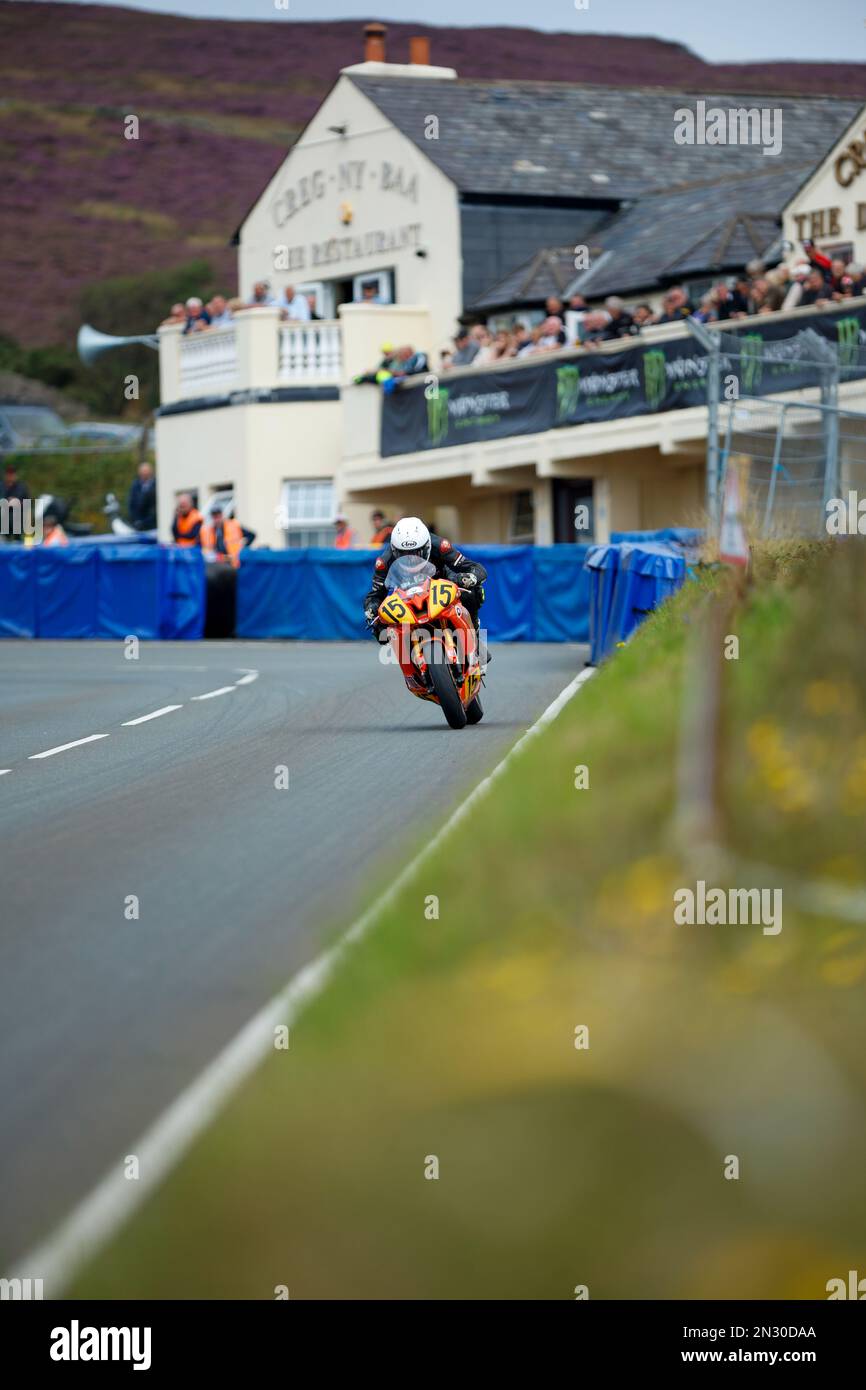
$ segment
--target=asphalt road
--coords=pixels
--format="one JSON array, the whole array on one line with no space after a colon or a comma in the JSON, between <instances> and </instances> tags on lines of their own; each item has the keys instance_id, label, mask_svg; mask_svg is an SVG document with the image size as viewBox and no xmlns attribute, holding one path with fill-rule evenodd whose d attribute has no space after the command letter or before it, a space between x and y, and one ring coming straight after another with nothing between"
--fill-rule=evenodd
<instances>
[{"instance_id":1,"label":"asphalt road","mask_svg":"<svg viewBox=\"0 0 866 1390\"><path fill-rule=\"evenodd\" d=\"M373 644L162 643L142 645L138 660L127 660L121 643L3 643L0 647L0 776L0 1037L0 1268L45 1236L268 998L354 916L363 892L388 882L381 862L388 837L415 849L427 824L432 831L581 668L586 652L577 646L514 645L495 648L480 726L450 732L436 706L410 698L396 669L380 665ZM289 790L274 787L277 767L288 767ZM181 707L139 723L126 723L174 705ZM130 896L138 897L138 919L127 915Z\"/></svg>"}]
</instances>

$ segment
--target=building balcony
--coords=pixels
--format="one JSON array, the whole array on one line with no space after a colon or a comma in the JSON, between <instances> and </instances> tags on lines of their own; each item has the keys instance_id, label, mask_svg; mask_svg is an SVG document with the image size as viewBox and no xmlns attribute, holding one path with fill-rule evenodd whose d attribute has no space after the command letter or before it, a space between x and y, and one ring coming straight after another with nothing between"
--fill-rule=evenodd
<instances>
[{"instance_id":1,"label":"building balcony","mask_svg":"<svg viewBox=\"0 0 866 1390\"><path fill-rule=\"evenodd\" d=\"M172 324L159 328L161 413L168 414L195 409L195 403L224 397L237 404L266 397L301 400L332 399L352 377L375 366L382 354L382 343L411 341L427 348L430 331L428 310L422 308L353 304L341 306L338 320L301 322L283 321L277 308L261 307L239 311L229 326L185 334L180 326Z\"/></svg>"},{"instance_id":2,"label":"building balcony","mask_svg":"<svg viewBox=\"0 0 866 1390\"><path fill-rule=\"evenodd\" d=\"M264 307L237 312L230 326L186 334L176 325L166 325L159 329L161 397L163 406L247 391L265 392L283 387L339 387L342 379L343 343L340 321L281 322L278 310Z\"/></svg>"}]
</instances>

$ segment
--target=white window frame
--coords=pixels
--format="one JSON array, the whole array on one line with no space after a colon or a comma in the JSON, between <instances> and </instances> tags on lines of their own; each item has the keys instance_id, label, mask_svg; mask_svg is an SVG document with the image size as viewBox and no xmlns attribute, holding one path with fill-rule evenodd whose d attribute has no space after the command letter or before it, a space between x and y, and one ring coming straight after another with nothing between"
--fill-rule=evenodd
<instances>
[{"instance_id":1,"label":"white window frame","mask_svg":"<svg viewBox=\"0 0 866 1390\"><path fill-rule=\"evenodd\" d=\"M354 303L363 302L362 286L373 281L377 282L377 297L390 306L392 302L391 291L391 270L385 270L381 271L371 271L355 275L352 282L352 294Z\"/></svg>"},{"instance_id":2,"label":"white window frame","mask_svg":"<svg viewBox=\"0 0 866 1390\"><path fill-rule=\"evenodd\" d=\"M332 544L335 536L334 520L336 509L333 478L287 479L283 481L278 512L278 526L284 533L284 542L287 548L301 548L309 546L327 546Z\"/></svg>"}]
</instances>

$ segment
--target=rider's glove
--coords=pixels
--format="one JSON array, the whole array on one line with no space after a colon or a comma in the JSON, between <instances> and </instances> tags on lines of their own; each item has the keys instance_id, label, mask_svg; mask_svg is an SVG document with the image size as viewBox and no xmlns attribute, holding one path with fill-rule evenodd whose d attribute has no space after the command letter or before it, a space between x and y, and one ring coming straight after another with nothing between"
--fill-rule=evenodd
<instances>
[{"instance_id":1,"label":"rider's glove","mask_svg":"<svg viewBox=\"0 0 866 1390\"><path fill-rule=\"evenodd\" d=\"M459 584L461 588L473 588L477 583L477 575L471 572L461 573L459 577Z\"/></svg>"}]
</instances>

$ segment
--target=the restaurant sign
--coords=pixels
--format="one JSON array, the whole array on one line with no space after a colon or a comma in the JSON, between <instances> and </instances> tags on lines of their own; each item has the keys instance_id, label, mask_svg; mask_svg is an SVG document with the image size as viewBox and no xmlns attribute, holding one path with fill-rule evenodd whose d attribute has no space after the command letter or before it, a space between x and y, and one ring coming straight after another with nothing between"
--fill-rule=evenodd
<instances>
[{"instance_id":1,"label":"the restaurant sign","mask_svg":"<svg viewBox=\"0 0 866 1390\"><path fill-rule=\"evenodd\" d=\"M503 371L480 372L406 385L383 397L381 454L390 456L544 431L555 428L706 405L709 360L692 336L653 345L629 347L618 353L582 353ZM739 346L721 354L722 379L736 379L735 394L762 396L816 385L814 345L801 329L805 324L755 318L729 329ZM840 364L850 376L866 377L866 309L859 308L810 317L807 327L838 347Z\"/></svg>"}]
</instances>

